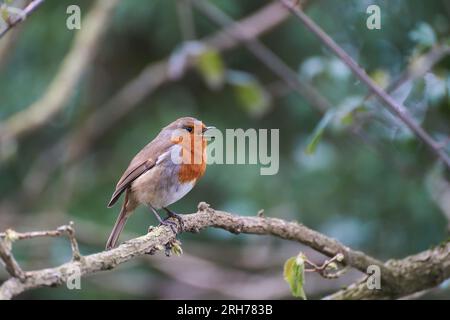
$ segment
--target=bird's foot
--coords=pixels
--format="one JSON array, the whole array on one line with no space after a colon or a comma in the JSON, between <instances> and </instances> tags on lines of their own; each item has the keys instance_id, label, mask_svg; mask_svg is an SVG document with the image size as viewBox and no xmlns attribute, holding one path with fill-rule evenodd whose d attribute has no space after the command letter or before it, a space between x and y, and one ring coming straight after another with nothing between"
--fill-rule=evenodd
<instances>
[{"instance_id":1,"label":"bird's foot","mask_svg":"<svg viewBox=\"0 0 450 320\"><path fill-rule=\"evenodd\" d=\"M163 225L168 226L170 227L172 231L176 234L178 233L177 231L178 227L177 224L173 221L168 220L167 218L163 220L158 213L155 208L153 208L150 204L149 207L151 211L152 211L159 222L160 223L159 226ZM180 226L180 231L182 231L182 226ZM164 209L168 212L169 212L166 208ZM171 216L169 213L169 217ZM172 211L171 213L173 214Z\"/></svg>"},{"instance_id":2,"label":"bird's foot","mask_svg":"<svg viewBox=\"0 0 450 320\"><path fill-rule=\"evenodd\" d=\"M180 232L183 232L184 230L184 223L183 219L181 215L174 212L167 208L163 208L167 213L169 217L172 217L177 219L180 225Z\"/></svg>"},{"instance_id":3,"label":"bird's foot","mask_svg":"<svg viewBox=\"0 0 450 320\"><path fill-rule=\"evenodd\" d=\"M162 220L161 220L159 225L161 226L162 225L169 226L174 233L176 234L178 233L177 230L177 226L176 222L170 220L169 221L167 217L166 219Z\"/></svg>"}]
</instances>

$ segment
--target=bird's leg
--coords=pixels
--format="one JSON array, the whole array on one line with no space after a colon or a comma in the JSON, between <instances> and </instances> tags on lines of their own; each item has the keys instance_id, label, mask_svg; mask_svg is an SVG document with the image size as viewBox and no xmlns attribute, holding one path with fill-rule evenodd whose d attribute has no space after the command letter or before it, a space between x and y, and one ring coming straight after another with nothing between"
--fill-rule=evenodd
<instances>
[{"instance_id":1,"label":"bird's leg","mask_svg":"<svg viewBox=\"0 0 450 320\"><path fill-rule=\"evenodd\" d=\"M172 211L166 207L163 207L163 208L167 213L169 217L173 217L177 219L179 221L181 230L182 232L184 229L184 222L182 217L178 214Z\"/></svg>"},{"instance_id":2,"label":"bird's leg","mask_svg":"<svg viewBox=\"0 0 450 320\"><path fill-rule=\"evenodd\" d=\"M150 208L150 209L155 215L157 219L160 223L160 225L165 225L170 226L171 230L176 234L177 234L177 231L175 227L176 225L176 223L172 221L164 220L163 220L155 209L150 205L147 206Z\"/></svg>"}]
</instances>

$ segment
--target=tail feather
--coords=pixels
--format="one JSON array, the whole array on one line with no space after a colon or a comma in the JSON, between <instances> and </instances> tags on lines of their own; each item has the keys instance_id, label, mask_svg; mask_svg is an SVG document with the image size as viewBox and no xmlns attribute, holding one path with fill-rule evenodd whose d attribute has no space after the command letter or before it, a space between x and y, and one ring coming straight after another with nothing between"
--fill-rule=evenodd
<instances>
[{"instance_id":1,"label":"tail feather","mask_svg":"<svg viewBox=\"0 0 450 320\"><path fill-rule=\"evenodd\" d=\"M126 194L121 210L118 216L112 231L107 242L106 247L107 250L111 249L115 247L117 243L121 233L127 221L128 217L127 203L128 201L128 194Z\"/></svg>"}]
</instances>

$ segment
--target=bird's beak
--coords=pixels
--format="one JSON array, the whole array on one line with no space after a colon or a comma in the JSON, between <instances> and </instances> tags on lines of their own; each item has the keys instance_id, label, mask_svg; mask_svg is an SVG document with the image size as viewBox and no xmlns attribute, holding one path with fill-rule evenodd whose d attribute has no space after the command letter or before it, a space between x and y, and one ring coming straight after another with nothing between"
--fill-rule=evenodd
<instances>
[{"instance_id":1,"label":"bird's beak","mask_svg":"<svg viewBox=\"0 0 450 320\"><path fill-rule=\"evenodd\" d=\"M207 126L209 127L204 127L202 131L204 137L210 140L214 140L215 138L214 136L206 135L204 135L204 133L212 129L216 129L216 127L212 126Z\"/></svg>"},{"instance_id":2,"label":"bird's beak","mask_svg":"<svg viewBox=\"0 0 450 320\"><path fill-rule=\"evenodd\" d=\"M207 126L209 127L204 127L202 131L202 133L208 132L207 131L212 129L216 129L216 127L212 126Z\"/></svg>"}]
</instances>

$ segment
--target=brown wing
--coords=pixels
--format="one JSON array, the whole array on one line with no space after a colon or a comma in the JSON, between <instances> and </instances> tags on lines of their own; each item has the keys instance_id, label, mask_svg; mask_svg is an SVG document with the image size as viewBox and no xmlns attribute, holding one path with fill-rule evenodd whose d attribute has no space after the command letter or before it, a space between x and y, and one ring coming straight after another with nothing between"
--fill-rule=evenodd
<instances>
[{"instance_id":1,"label":"brown wing","mask_svg":"<svg viewBox=\"0 0 450 320\"><path fill-rule=\"evenodd\" d=\"M155 166L157 160L159 156L168 150L173 144L170 139L170 138L163 136L160 135L142 149L133 159L117 184L114 192L108 205L108 207L112 207L116 203L120 196L130 185L133 181L146 172Z\"/></svg>"},{"instance_id":2,"label":"brown wing","mask_svg":"<svg viewBox=\"0 0 450 320\"><path fill-rule=\"evenodd\" d=\"M131 183L141 175L150 169L154 166L154 162L149 161L145 161L140 164L134 168L130 172L126 171L127 175L122 177L118 184L117 183L116 189L114 192L108 205L108 207L112 207L117 201L122 193L126 190Z\"/></svg>"}]
</instances>

